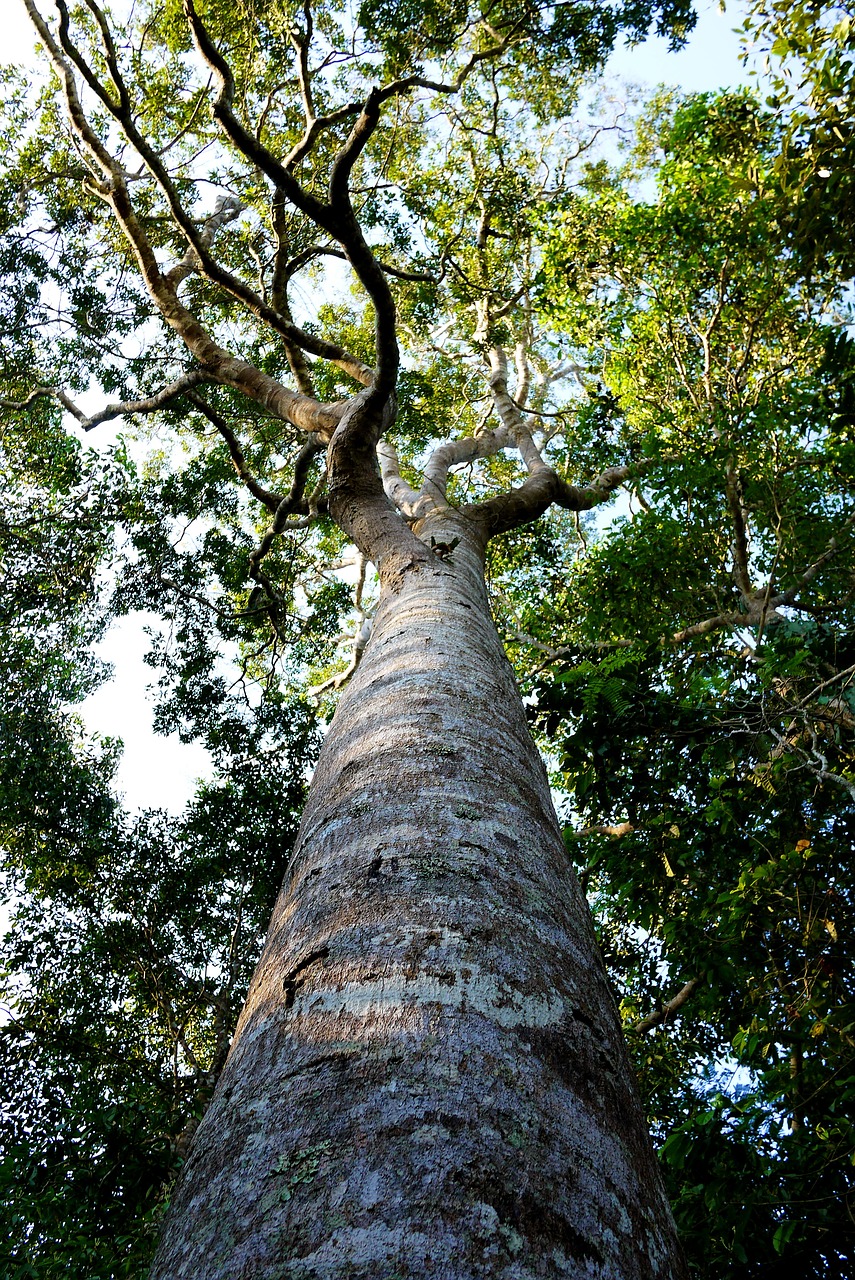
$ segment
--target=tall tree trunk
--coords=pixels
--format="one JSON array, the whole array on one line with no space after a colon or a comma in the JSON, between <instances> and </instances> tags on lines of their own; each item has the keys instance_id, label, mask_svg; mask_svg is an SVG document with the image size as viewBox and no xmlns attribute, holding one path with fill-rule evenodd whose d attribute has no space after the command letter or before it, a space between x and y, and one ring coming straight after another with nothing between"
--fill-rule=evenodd
<instances>
[{"instance_id":1,"label":"tall tree trunk","mask_svg":"<svg viewBox=\"0 0 855 1280\"><path fill-rule=\"evenodd\" d=\"M570 870L542 763L531 740L512 672L490 618L483 578L483 537L460 519L452 530L463 538L448 558L431 557L384 593L369 648L335 715L316 772L295 855L218 1089L197 1135L172 1206L151 1280L373 1280L562 1277L677 1277L684 1273L585 902Z\"/></svg>"}]
</instances>

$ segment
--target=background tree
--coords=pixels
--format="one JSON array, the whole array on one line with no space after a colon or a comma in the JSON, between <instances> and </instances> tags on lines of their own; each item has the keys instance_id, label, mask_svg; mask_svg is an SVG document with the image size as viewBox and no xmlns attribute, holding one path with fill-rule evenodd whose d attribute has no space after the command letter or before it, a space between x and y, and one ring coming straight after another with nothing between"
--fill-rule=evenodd
<instances>
[{"instance_id":1,"label":"background tree","mask_svg":"<svg viewBox=\"0 0 855 1280\"><path fill-rule=\"evenodd\" d=\"M528 643L538 715L560 763L556 776L580 822L568 845L592 896L609 965L623 993L623 1007L688 1251L698 1273L845 1275L851 1266L853 1014L849 981L852 898L848 864L853 832L852 476L851 345L834 275L818 273L818 258L787 252L789 195L777 162L788 130L743 93L678 101L660 98L641 122L638 146L623 175L592 167L586 195L571 198L551 239L543 289L571 341L587 347L600 379L576 435L606 463L617 441L665 464L644 474L626 511L567 564L550 564L549 610L532 608L524 591L517 593L517 643ZM657 195L643 202L632 196L631 181L652 175Z\"/></svg>"},{"instance_id":2,"label":"background tree","mask_svg":"<svg viewBox=\"0 0 855 1280\"><path fill-rule=\"evenodd\" d=\"M482 560L487 539L534 517L556 497L574 506L604 499L624 471L575 489L552 470L506 386L505 355L490 312L530 293L531 270L504 187L503 133L518 134L524 194L552 141L545 136L533 156L514 117L525 105L516 95L537 39L552 102L570 104L578 68L602 56L624 18L643 27L651 12L459 13L459 40L402 14L378 31L374 14L354 34L333 11L296 15L272 5L260 29L230 12L154 8L120 45L95 0L72 15L60 2L54 29L26 5L60 80L72 146L46 147L54 183L83 181L105 256L78 254L84 273L118 305L157 317L163 334L135 365L114 342L102 358L100 378L134 397L88 416L51 377L6 404L14 410L53 397L86 427L123 413L160 411L181 396L222 439L249 492L274 518L250 557L245 614L262 607L280 642L301 585L293 574L279 594L268 552L279 533L300 532L324 510L378 569L382 592L371 644L328 736L289 879L215 1098L195 1139L152 1274L267 1272L330 1251L339 1270L440 1266L509 1267L523 1250L542 1271L598 1263L621 1274L660 1274L678 1269L673 1227L656 1175L582 898L561 867L563 848L543 775L487 609ZM486 359L500 427L434 446L415 489L401 475L391 435L382 451L385 490L375 448L394 423L400 354L390 273L457 303L460 329L449 337ZM430 102L461 98L441 132L465 158L484 134L489 176L461 212L475 233L474 253L463 241L452 287L417 262L387 267L365 233L389 223L391 258L449 236L448 225L412 227L405 157L433 163L434 140L423 129ZM335 338L295 324L287 289L295 274L317 259L346 256L369 307L329 318ZM147 527L144 580L153 577L206 611L221 605L170 572L175 559ZM450 465L483 457L466 511L445 498ZM513 446L522 485L490 497L489 461ZM268 46L292 44L298 98L276 86ZM231 405L242 405L265 444L253 458L237 431ZM305 432L286 492L277 483L282 447ZM307 364L309 353L365 388L356 395ZM201 499L208 477L198 463L165 496L186 485ZM422 344L434 340L435 318L409 302ZM410 1134L429 1131L438 1108L444 1137L429 1151ZM219 529L198 530L202 564L219 542ZM181 86L193 98L176 129L171 106ZM537 358L547 389L551 372L532 340L519 365ZM211 209L195 209L199 192L211 183L220 189ZM504 237L523 258L491 253L490 239ZM65 217L62 231L84 247L90 237ZM180 676L192 693L199 661ZM40 144L57 123L47 107ZM556 1189L555 1169L574 1170ZM579 1064L568 1072L563 1046Z\"/></svg>"},{"instance_id":3,"label":"background tree","mask_svg":"<svg viewBox=\"0 0 855 1280\"><path fill-rule=\"evenodd\" d=\"M105 677L90 648L113 616L147 597L135 546L124 547L125 570L115 587L107 573L118 566L116 526L145 550L172 548L169 527L192 518L196 495L177 486L158 506L122 448L115 457L82 450L41 403L31 412L4 418L0 450L4 497L0 536L3 589L0 628L4 695L0 716L0 824L4 896L14 907L3 947L3 1025L0 1040L2 1273L7 1276L141 1276L147 1270L166 1185L181 1162L222 1065L293 838L316 745L313 711L271 682L252 707L218 675L205 682L206 656L186 618L175 694L160 705L161 717L205 738L217 769L180 819L154 811L131 817L109 790L120 743L90 738L70 709ZM3 357L7 376L24 376L35 351L13 311L17 289L48 268L32 243L5 240L10 285ZM29 304L19 318L33 320Z\"/></svg>"}]
</instances>

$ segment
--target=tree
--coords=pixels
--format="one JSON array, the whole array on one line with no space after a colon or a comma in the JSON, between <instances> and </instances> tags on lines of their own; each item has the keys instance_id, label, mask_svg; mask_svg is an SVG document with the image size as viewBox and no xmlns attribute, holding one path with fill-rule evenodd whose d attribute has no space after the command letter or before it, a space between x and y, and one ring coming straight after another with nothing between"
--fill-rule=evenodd
<instances>
[{"instance_id":1,"label":"tree","mask_svg":"<svg viewBox=\"0 0 855 1280\"><path fill-rule=\"evenodd\" d=\"M789 127L744 93L677 101L669 94L648 109L628 175L596 170L554 223L544 282L570 341L594 347L606 386L575 439L589 449L622 435L642 454L678 454L677 467L641 478L630 510L574 561L555 567L550 608L534 610L516 587L517 643L527 647L539 712L560 762L559 780L579 818L572 846L596 910L609 970L619 983L651 1120L662 1138L668 1183L691 1265L699 1274L844 1276L851 1270L852 1006L844 975L851 961L853 773L851 344L834 274L820 274L815 247L805 259L789 251L791 202L778 165ZM655 197L632 198L628 178L656 180Z\"/></svg>"},{"instance_id":2,"label":"tree","mask_svg":"<svg viewBox=\"0 0 855 1280\"><path fill-rule=\"evenodd\" d=\"M73 144L53 150L51 178L85 186L83 219L98 226L113 260L87 267L93 290L132 302L126 266L134 262L165 335L120 374L102 358L103 379L115 385L140 371L140 395L87 419L62 390L62 403L84 423L175 403L179 396L221 433L237 471L274 520L252 557L250 611L262 602L274 627L285 610L264 558L274 537L320 511L321 484L304 498L306 478L321 448L326 447L326 513L377 568L382 590L370 647L343 699L317 769L295 860L218 1091L197 1134L153 1274L232 1274L248 1266L258 1276L331 1250L337 1269L387 1272L390 1257L406 1269L509 1267L523 1250L539 1269L600 1267L621 1274L674 1274L676 1247L583 900L564 872L563 846L542 769L488 612L482 564L488 539L540 514L557 497L572 507L597 502L626 475L621 467L581 489L566 485L542 457L519 407L511 402L495 315L531 283L513 264L538 157L521 147L523 191L504 190L501 90L519 95L523 62L541 35L553 104L573 87L558 60L590 65L603 54L624 16L616 12L437 13L434 24L413 13L364 15L354 38L332 13L267 8L259 30L238 15L157 6L121 48L96 3L71 16L61 2L56 32L27 6L62 84ZM367 201L366 224L388 225L393 257L426 194L417 182L391 205L381 193L436 97L453 101L445 137L425 135L423 162L436 145L471 154L475 129L488 128L485 162L476 166L476 244L451 257L460 229L441 216L420 228L430 258L448 259L450 296L479 314L461 333L489 356L499 427L433 447L418 489L401 478L392 436L399 365L395 304L378 245L370 247L352 200ZM364 319L352 320L354 353L293 320L287 287L298 269L329 253L347 256L374 316L373 369L368 365ZM234 397L251 405L268 433L306 432L289 494L275 492L227 420ZM446 497L451 464L496 455L510 445L522 453L530 478L515 489L453 507ZM281 98L269 47L293 44L301 98ZM365 388L343 399L329 375L308 368L307 351ZM215 168L203 174L192 155L221 129ZM438 273L391 268L423 290L445 291ZM198 218L198 182L216 182L222 195ZM217 85L210 102L187 55L190 33L204 74ZM414 289L407 310L426 337L430 320ZM253 133L237 110L235 93L252 95ZM278 1110L273 1147L258 1143L272 1106ZM173 103L184 87L192 94L176 130ZM30 389L20 406L56 393L49 384ZM388 497L376 466L377 445L387 435L383 456ZM254 259L262 276L256 289L244 273ZM63 231L82 243L66 205ZM171 267L162 262L178 238L184 241ZM308 1111L299 1100L321 1092L324 1101ZM285 359L297 391L279 381ZM448 22L462 27L449 50ZM197 1214L199 1178L209 1189Z\"/></svg>"},{"instance_id":3,"label":"tree","mask_svg":"<svg viewBox=\"0 0 855 1280\"><path fill-rule=\"evenodd\" d=\"M775 110L786 107L789 124L776 166L789 197L788 228L802 256L820 268L834 261L844 274L852 275L851 224L853 149L853 87L855 67L855 28L851 3L833 4L810 0L790 5L776 0L760 0L745 19L745 33L751 48L763 50L773 92L768 101Z\"/></svg>"},{"instance_id":4,"label":"tree","mask_svg":"<svg viewBox=\"0 0 855 1280\"><path fill-rule=\"evenodd\" d=\"M11 238L31 250L37 273L54 282L74 341L49 348L32 322L30 367L12 371L6 406L22 415L58 402L86 428L125 415L159 415L188 439L188 453L146 470L126 511L133 547L122 590L169 611L178 644L161 652L165 680L176 689L162 716L213 735L224 704L213 636L243 647L244 676L262 676L262 660L316 663L320 695L347 673L313 648L346 612L340 583L306 579L351 540L379 573L378 605L357 573L354 660L373 634L335 713L262 959L220 1085L192 1149L154 1274L363 1274L557 1274L674 1275L681 1269L583 900L573 884L545 780L486 602L484 556L512 590L528 554L552 594L564 518L524 539L515 534L554 507L579 514L627 485L670 490L685 468L717 481L722 461L623 418L615 389L586 367L595 334L574 332L571 351L537 290L548 212L559 205L596 133L569 125L581 73L597 64L621 25L640 32L654 14L644 7L480 10L364 10L354 31L335 10L154 6L121 38L93 0L71 16L60 2L55 34L27 4L58 74L71 134L46 90L36 126L21 121L17 185L27 205ZM685 593L686 630L760 626L789 602L746 580L751 567L737 536L737 582ZM334 263L347 259L357 288L301 320L300 273L336 294ZM228 463L270 519L251 542L248 507L226 487ZM123 401L87 415L68 394L92 381ZM723 458L728 513L745 527L737 462ZM672 5L658 21L678 35L688 15ZM282 48L293 51L293 78L282 84ZM183 518L196 518L193 545L184 542Z\"/></svg>"}]
</instances>

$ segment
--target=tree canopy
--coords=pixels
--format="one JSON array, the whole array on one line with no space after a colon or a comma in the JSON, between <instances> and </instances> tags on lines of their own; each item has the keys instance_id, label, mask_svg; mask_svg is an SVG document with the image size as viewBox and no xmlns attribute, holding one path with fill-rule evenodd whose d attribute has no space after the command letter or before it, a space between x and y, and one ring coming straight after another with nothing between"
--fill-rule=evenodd
<instances>
[{"instance_id":1,"label":"tree canopy","mask_svg":"<svg viewBox=\"0 0 855 1280\"><path fill-rule=\"evenodd\" d=\"M163 1201L218 1074L291 845L324 721L367 639L376 587L351 489L341 481L342 437L370 498L380 486L412 524L431 502L483 507L504 537L490 544L492 602L562 802L568 852L587 889L694 1275L847 1275L852 1261L853 1050L851 849L855 808L853 582L855 441L844 167L850 27L827 8L766 6L751 22L776 53L801 57L811 102L791 109L785 89L687 97L664 91L644 106L593 79L618 34L658 29L679 43L693 23L687 4L452 5L140 4L118 22L97 4L28 6L53 70L33 83L5 74L0 215L3 553L2 841L12 917L2 960L9 1017L2 1034L4 1224L9 1276L143 1276ZM151 654L159 727L207 745L217 769L181 816L125 813L109 787L119 744L87 737L72 709L102 677L91 648L111 618L138 609L156 617ZM376 402L369 446L337 428ZM93 450L83 444L114 422L125 433Z\"/></svg>"}]
</instances>

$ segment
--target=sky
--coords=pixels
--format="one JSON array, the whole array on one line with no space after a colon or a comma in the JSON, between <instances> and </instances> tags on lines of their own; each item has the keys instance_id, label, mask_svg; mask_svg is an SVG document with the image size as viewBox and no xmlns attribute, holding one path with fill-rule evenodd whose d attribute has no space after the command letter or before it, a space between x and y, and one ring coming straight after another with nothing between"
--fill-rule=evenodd
<instances>
[{"instance_id":1,"label":"sky","mask_svg":"<svg viewBox=\"0 0 855 1280\"><path fill-rule=\"evenodd\" d=\"M161 807L177 813L192 794L196 778L210 775L209 758L201 747L183 745L175 734L167 737L152 734L150 709L144 695L154 673L142 660L148 646L142 614L117 621L99 648L99 655L114 666L114 678L74 710L82 715L89 732L121 737L126 745L115 784L130 807ZM613 55L606 72L646 87L662 83L678 85L688 91L701 92L748 82L747 71L742 67L740 37L732 30L738 26L745 5L730 3L724 13L717 4L701 5L699 22L685 50L669 53L666 41L655 37L632 49L622 47ZM0 63L29 63L33 58L31 29L20 0L0 0L4 11Z\"/></svg>"}]
</instances>

